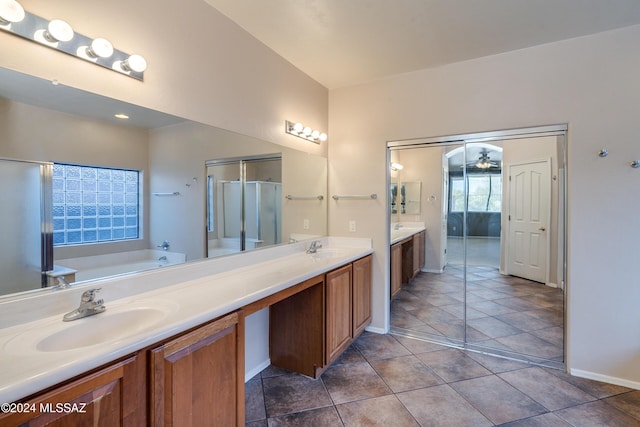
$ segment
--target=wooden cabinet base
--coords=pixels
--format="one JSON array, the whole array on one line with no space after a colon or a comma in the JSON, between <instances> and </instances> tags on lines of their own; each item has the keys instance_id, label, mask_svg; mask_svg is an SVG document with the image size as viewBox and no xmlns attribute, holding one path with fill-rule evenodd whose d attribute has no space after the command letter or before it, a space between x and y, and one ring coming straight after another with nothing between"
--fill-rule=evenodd
<instances>
[{"instance_id":1,"label":"wooden cabinet base","mask_svg":"<svg viewBox=\"0 0 640 427\"><path fill-rule=\"evenodd\" d=\"M244 426L244 361L242 325L238 313L233 313L173 340L151 351L151 399L153 403L151 414L151 424L155 426L196 427L207 425L226 426Z\"/></svg>"},{"instance_id":2,"label":"wooden cabinet base","mask_svg":"<svg viewBox=\"0 0 640 427\"><path fill-rule=\"evenodd\" d=\"M145 373L144 357L134 356L52 390L42 395L20 404L33 409L28 412L0 414L0 426L30 426L69 427L96 426L100 427L125 426L138 426L146 424Z\"/></svg>"}]
</instances>

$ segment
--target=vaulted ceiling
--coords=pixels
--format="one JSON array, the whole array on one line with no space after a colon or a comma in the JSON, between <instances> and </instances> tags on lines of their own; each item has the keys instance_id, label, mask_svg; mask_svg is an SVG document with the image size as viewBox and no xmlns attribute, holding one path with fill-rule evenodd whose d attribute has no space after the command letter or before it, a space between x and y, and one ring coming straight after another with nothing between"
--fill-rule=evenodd
<instances>
[{"instance_id":1,"label":"vaulted ceiling","mask_svg":"<svg viewBox=\"0 0 640 427\"><path fill-rule=\"evenodd\" d=\"M348 86L393 75L510 51L632 25L640 24L640 0L204 0L311 77L330 89Z\"/></svg>"}]
</instances>

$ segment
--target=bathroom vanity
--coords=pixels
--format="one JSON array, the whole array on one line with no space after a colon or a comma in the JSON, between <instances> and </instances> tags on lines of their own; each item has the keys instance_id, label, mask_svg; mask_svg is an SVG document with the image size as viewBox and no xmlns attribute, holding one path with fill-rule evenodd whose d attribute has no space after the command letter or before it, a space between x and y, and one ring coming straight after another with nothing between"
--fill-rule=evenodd
<instances>
[{"instance_id":1,"label":"bathroom vanity","mask_svg":"<svg viewBox=\"0 0 640 427\"><path fill-rule=\"evenodd\" d=\"M219 259L134 276L139 288L130 295L115 299L124 288L135 289L124 277L102 285L107 312L72 322L62 322L62 313L0 329L0 361L7 369L0 373L0 401L12 402L0 416L0 425L32 425L46 421L58 425L79 425L86 419L90 425L206 425L214 416L218 425L244 425L245 339L245 317L269 306L269 351L272 364L317 378L364 329L371 319L371 244L369 239L345 239L323 238L323 248L311 255L304 252L305 242L272 248L227 258L223 269ZM65 306L81 289L54 293L54 306ZM163 287L147 289L154 280Z\"/></svg>"},{"instance_id":2,"label":"bathroom vanity","mask_svg":"<svg viewBox=\"0 0 640 427\"><path fill-rule=\"evenodd\" d=\"M415 277L425 265L425 244L426 232L424 226L414 226L410 227L400 227L391 231L390 282L390 296L392 300L401 290L404 283L407 283Z\"/></svg>"}]
</instances>

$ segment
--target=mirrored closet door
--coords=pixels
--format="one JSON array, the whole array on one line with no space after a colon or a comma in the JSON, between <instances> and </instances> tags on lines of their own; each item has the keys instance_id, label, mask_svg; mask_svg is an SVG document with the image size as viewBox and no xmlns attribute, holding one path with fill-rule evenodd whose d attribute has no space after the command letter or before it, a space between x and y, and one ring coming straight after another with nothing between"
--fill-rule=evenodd
<instances>
[{"instance_id":1,"label":"mirrored closet door","mask_svg":"<svg viewBox=\"0 0 640 427\"><path fill-rule=\"evenodd\" d=\"M389 143L389 162L403 166L390 171L390 199L393 203L393 188L400 188L400 183L419 180L422 184L420 212L408 216L390 205L391 231L422 224L425 230L423 267L412 277L403 273L402 288L391 301L391 322L392 332L456 347L485 352L554 367L562 367L564 360L565 228L565 126L545 127Z\"/></svg>"}]
</instances>

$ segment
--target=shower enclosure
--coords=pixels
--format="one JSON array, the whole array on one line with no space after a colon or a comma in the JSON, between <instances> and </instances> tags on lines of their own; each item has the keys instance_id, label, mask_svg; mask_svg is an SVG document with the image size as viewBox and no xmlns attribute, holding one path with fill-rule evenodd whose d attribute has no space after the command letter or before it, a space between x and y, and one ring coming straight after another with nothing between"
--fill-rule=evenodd
<instances>
[{"instance_id":1,"label":"shower enclosure","mask_svg":"<svg viewBox=\"0 0 640 427\"><path fill-rule=\"evenodd\" d=\"M53 236L51 196L52 175L53 167L52 163L4 159L0 159L0 181L2 185L0 189L0 238L3 243L0 247L0 295L42 288L47 285L47 272L53 269Z\"/></svg>"},{"instance_id":2,"label":"shower enclosure","mask_svg":"<svg viewBox=\"0 0 640 427\"><path fill-rule=\"evenodd\" d=\"M206 162L207 172L206 218L207 228L207 257L213 257L249 250L280 243L282 241L281 232L282 213L281 154L256 157L210 160Z\"/></svg>"}]
</instances>

